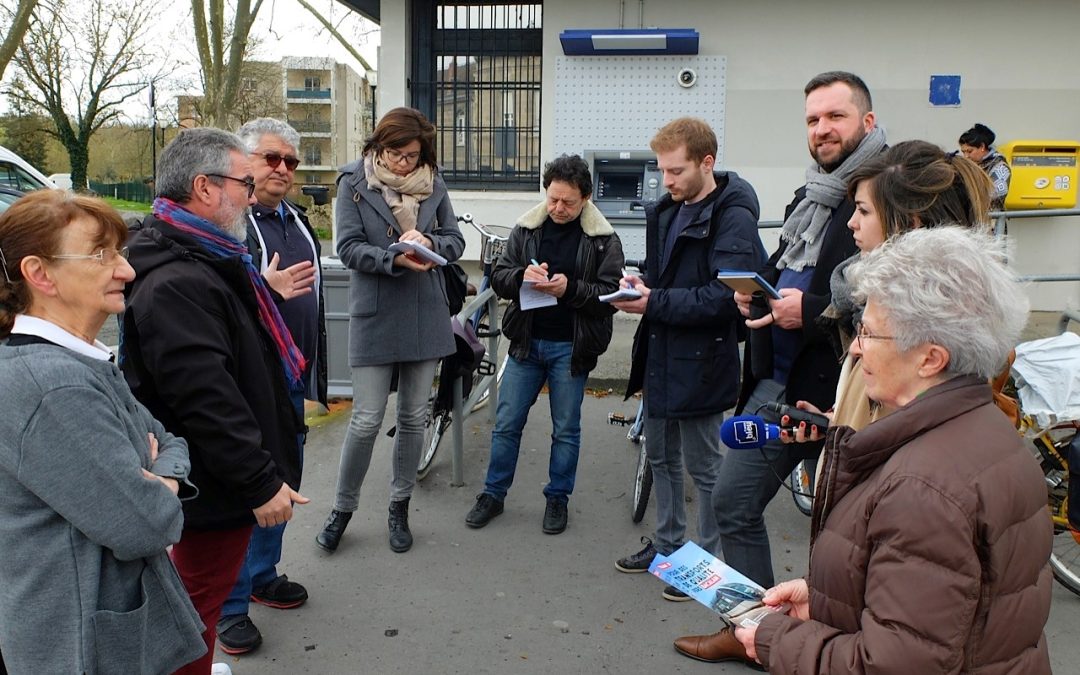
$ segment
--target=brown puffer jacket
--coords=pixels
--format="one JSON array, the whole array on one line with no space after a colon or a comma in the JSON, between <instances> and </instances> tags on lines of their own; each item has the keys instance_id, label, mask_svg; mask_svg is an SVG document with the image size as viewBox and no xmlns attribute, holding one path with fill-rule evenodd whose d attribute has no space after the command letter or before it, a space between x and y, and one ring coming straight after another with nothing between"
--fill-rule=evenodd
<instances>
[{"instance_id":1,"label":"brown puffer jacket","mask_svg":"<svg viewBox=\"0 0 1080 675\"><path fill-rule=\"evenodd\" d=\"M1007 419L993 406L990 387L982 379L961 376L933 388L903 408L856 433L844 426L829 431L823 489L815 505L809 574L810 622L776 614L765 619L755 635L758 655L772 673L958 673L1042 675L1051 673L1043 629L1050 610L1052 577L1048 564L1053 530L1046 509L1046 490L1039 467Z\"/></svg>"}]
</instances>

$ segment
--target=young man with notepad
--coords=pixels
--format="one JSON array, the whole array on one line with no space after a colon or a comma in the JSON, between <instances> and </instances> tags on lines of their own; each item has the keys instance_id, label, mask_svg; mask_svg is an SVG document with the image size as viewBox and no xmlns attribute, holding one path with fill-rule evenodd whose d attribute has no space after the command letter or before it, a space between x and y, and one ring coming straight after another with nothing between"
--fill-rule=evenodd
<instances>
[{"instance_id":1,"label":"young man with notepad","mask_svg":"<svg viewBox=\"0 0 1080 675\"><path fill-rule=\"evenodd\" d=\"M683 483L684 464L697 486L699 508L698 543L713 555L719 555L719 531L709 501L722 459L718 434L724 411L735 405L739 381L738 328L742 321L730 289L717 278L718 269L757 270L767 258L756 228L760 210L753 186L733 172L715 170L717 142L714 132L702 119L680 118L662 128L651 142L668 194L656 203L646 205L646 259L641 277L626 276L623 285L634 287L643 297L613 303L619 310L643 315L634 342L634 354L627 395L644 388L646 449L653 473L657 524L653 540L644 539L645 548L618 560L615 567L624 573L645 572L657 553L668 555L686 542L686 512ZM670 585L662 592L665 599L679 601L690 598Z\"/></svg>"}]
</instances>

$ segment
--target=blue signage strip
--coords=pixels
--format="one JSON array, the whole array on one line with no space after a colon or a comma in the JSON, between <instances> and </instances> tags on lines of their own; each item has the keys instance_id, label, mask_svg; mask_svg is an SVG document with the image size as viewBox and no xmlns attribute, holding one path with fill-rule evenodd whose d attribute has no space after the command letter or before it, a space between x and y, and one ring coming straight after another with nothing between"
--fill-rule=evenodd
<instances>
[{"instance_id":1,"label":"blue signage strip","mask_svg":"<svg viewBox=\"0 0 1080 675\"><path fill-rule=\"evenodd\" d=\"M699 34L696 30L687 28L675 28L673 29L576 29L561 31L560 38L565 56L617 55L655 55L659 54L688 55L699 54Z\"/></svg>"}]
</instances>

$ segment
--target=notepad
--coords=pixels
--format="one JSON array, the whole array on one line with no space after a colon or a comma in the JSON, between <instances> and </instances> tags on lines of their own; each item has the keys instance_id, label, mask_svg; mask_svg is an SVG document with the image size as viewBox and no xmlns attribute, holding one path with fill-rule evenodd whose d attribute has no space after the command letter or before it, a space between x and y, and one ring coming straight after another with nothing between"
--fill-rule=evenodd
<instances>
[{"instance_id":1,"label":"notepad","mask_svg":"<svg viewBox=\"0 0 1080 675\"><path fill-rule=\"evenodd\" d=\"M749 295L760 292L773 299L782 299L780 293L758 273L744 270L718 270L717 279L733 290Z\"/></svg>"},{"instance_id":2,"label":"notepad","mask_svg":"<svg viewBox=\"0 0 1080 675\"><path fill-rule=\"evenodd\" d=\"M519 293L519 305L522 311L526 311L556 305L559 300L554 296L540 291L535 288L536 281L524 280Z\"/></svg>"},{"instance_id":3,"label":"notepad","mask_svg":"<svg viewBox=\"0 0 1080 675\"><path fill-rule=\"evenodd\" d=\"M388 250L392 252L404 254L416 262L431 262L438 266L445 266L448 262L446 258L420 244L409 241L400 241L389 246Z\"/></svg>"},{"instance_id":4,"label":"notepad","mask_svg":"<svg viewBox=\"0 0 1080 675\"><path fill-rule=\"evenodd\" d=\"M620 288L618 291L603 295L598 296L598 300L601 302L608 303L629 300L634 300L642 297L642 294L638 290L631 288Z\"/></svg>"}]
</instances>

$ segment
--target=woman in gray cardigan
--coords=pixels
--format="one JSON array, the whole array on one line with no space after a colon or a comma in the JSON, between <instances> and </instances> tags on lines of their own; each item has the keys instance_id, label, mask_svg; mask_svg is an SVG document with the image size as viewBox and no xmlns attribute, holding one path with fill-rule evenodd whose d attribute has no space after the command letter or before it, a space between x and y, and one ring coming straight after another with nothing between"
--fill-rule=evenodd
<instances>
[{"instance_id":1,"label":"woman in gray cardigan","mask_svg":"<svg viewBox=\"0 0 1080 675\"><path fill-rule=\"evenodd\" d=\"M398 107L385 114L364 146L362 160L345 166L338 180L339 190L336 211L337 251L342 263L351 270L349 355L353 385L353 412L342 448L335 504L315 543L328 552L334 552L353 512L357 510L359 494L382 423L395 369L398 373L397 414L388 523L390 547L396 552L408 551L413 542L408 523L408 507L421 449L428 400L438 360L455 350L443 271L419 255L388 250L391 245L402 241L438 254L451 262L459 258L465 246L444 183L438 175L434 148L435 128L418 110Z\"/></svg>"},{"instance_id":2,"label":"woman in gray cardigan","mask_svg":"<svg viewBox=\"0 0 1080 675\"><path fill-rule=\"evenodd\" d=\"M94 339L108 317L124 311L124 286L135 277L121 247L128 231L117 212L100 200L57 190L39 190L20 199L0 217L0 340L0 439L0 642L7 667L14 673L169 673L205 653L201 622L165 550L180 539L183 518L179 496L195 490L186 480L189 468L187 443L166 431L133 397L106 347Z\"/></svg>"}]
</instances>

